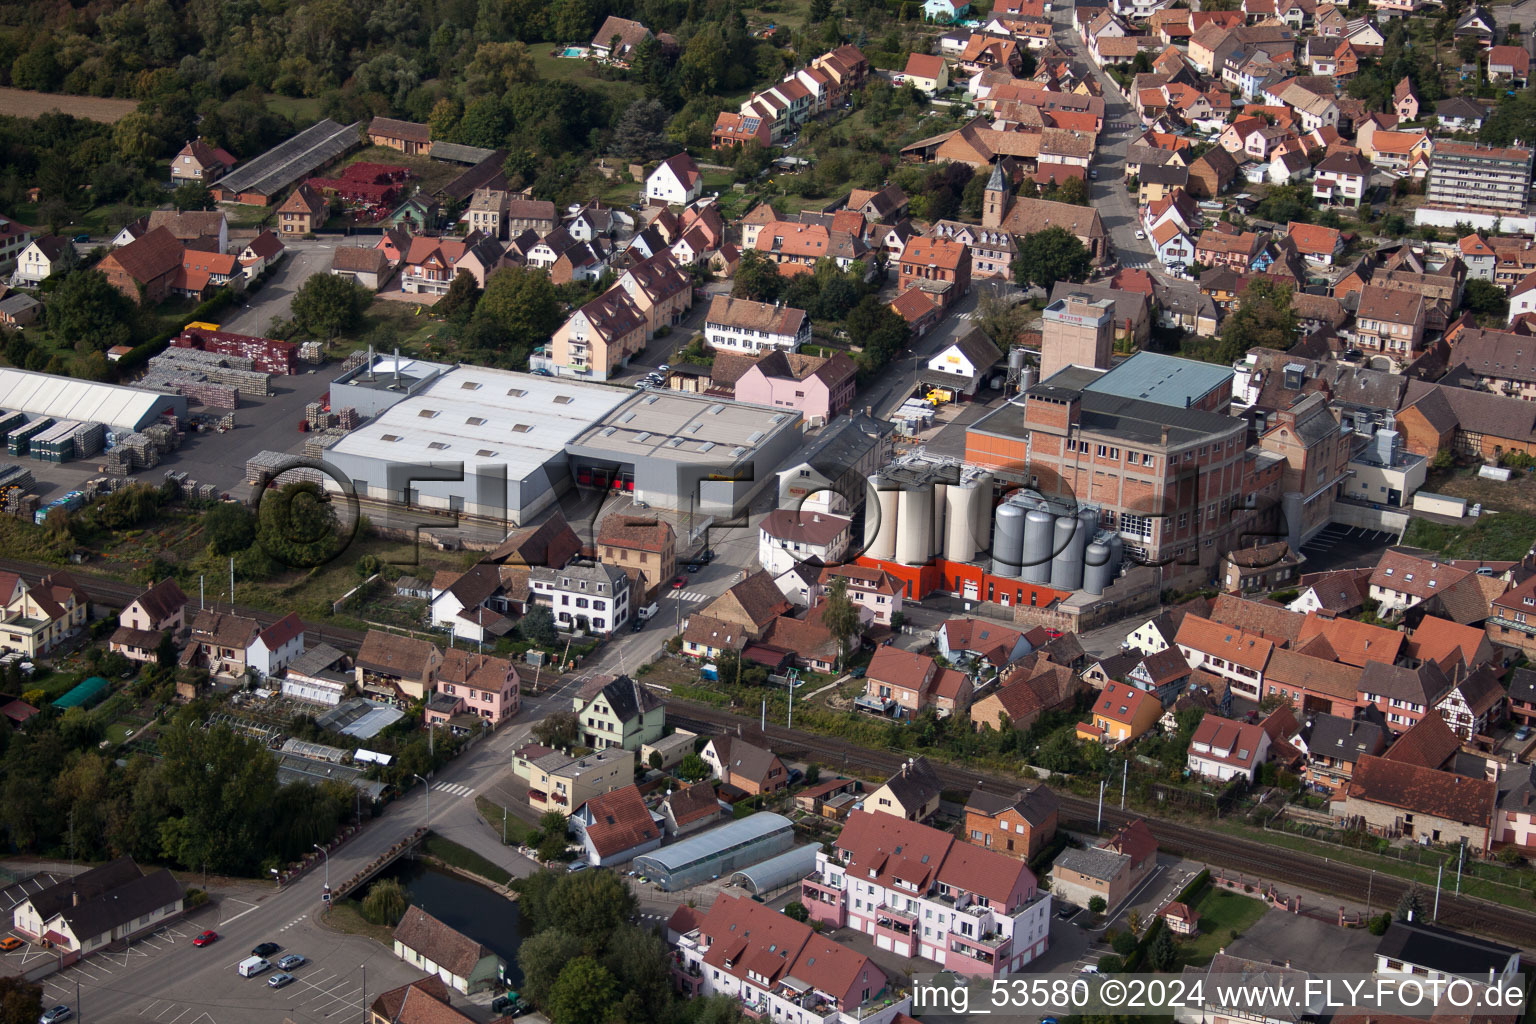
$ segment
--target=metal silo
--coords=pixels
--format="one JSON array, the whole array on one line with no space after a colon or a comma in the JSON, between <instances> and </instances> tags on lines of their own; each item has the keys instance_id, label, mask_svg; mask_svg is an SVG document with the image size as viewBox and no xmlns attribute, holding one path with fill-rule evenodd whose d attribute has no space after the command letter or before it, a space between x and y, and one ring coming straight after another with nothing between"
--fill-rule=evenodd
<instances>
[{"instance_id":1,"label":"metal silo","mask_svg":"<svg viewBox=\"0 0 1536 1024\"><path fill-rule=\"evenodd\" d=\"M1112 577L1118 577L1124 564L1125 552L1125 546L1123 538L1118 534L1113 534L1109 540L1110 554L1110 565Z\"/></svg>"},{"instance_id":2,"label":"metal silo","mask_svg":"<svg viewBox=\"0 0 1536 1024\"><path fill-rule=\"evenodd\" d=\"M1101 595L1113 581L1113 572L1110 562L1111 554L1109 545L1099 542L1095 542L1088 545L1085 551L1085 559L1082 589L1091 595Z\"/></svg>"},{"instance_id":3,"label":"metal silo","mask_svg":"<svg viewBox=\"0 0 1536 1024\"><path fill-rule=\"evenodd\" d=\"M1055 516L1043 510L1034 510L1026 516L1021 575L1028 583L1049 584L1053 549Z\"/></svg>"},{"instance_id":4,"label":"metal silo","mask_svg":"<svg viewBox=\"0 0 1536 1024\"><path fill-rule=\"evenodd\" d=\"M1010 503L1005 503L998 506L995 517L995 530L993 542L993 574L1002 577L1018 577L1020 573L1026 526L1025 509Z\"/></svg>"},{"instance_id":5,"label":"metal silo","mask_svg":"<svg viewBox=\"0 0 1536 1024\"><path fill-rule=\"evenodd\" d=\"M1009 350L1008 357L1008 366L1010 370L1017 371L1021 370L1025 366L1026 358L1026 350L1021 346L1015 346Z\"/></svg>"},{"instance_id":6,"label":"metal silo","mask_svg":"<svg viewBox=\"0 0 1536 1024\"><path fill-rule=\"evenodd\" d=\"M1091 508L1081 508L1077 515L1080 524L1080 528L1077 535L1074 539L1075 552L1080 561L1084 555L1088 544L1092 542L1099 531L1099 510Z\"/></svg>"},{"instance_id":7,"label":"metal silo","mask_svg":"<svg viewBox=\"0 0 1536 1024\"><path fill-rule=\"evenodd\" d=\"M884 561L894 561L897 534L899 491L895 489L883 489L883 478L878 473L869 477L869 484L875 491L876 500L866 502L865 539L865 552L868 557Z\"/></svg>"},{"instance_id":8,"label":"metal silo","mask_svg":"<svg viewBox=\"0 0 1536 1024\"><path fill-rule=\"evenodd\" d=\"M931 484L923 483L906 487L900 492L895 547L895 560L905 565L920 565L927 562L931 554L932 519L934 508L934 490Z\"/></svg>"},{"instance_id":9,"label":"metal silo","mask_svg":"<svg viewBox=\"0 0 1536 1024\"><path fill-rule=\"evenodd\" d=\"M975 558L980 542L976 527L976 506L982 503L982 495L975 481L971 481L949 486L947 490L945 520L946 533L943 554L947 560L955 562L970 562Z\"/></svg>"},{"instance_id":10,"label":"metal silo","mask_svg":"<svg viewBox=\"0 0 1536 1024\"><path fill-rule=\"evenodd\" d=\"M1021 392L1026 391L1036 383L1037 371L1033 365L1026 365L1021 371L1019 381L1019 387Z\"/></svg>"},{"instance_id":11,"label":"metal silo","mask_svg":"<svg viewBox=\"0 0 1536 1024\"><path fill-rule=\"evenodd\" d=\"M952 489L958 489L958 485L951 485L945 482L940 481L934 483L933 511L931 515L929 544L928 549L931 556L942 556L945 550L948 495Z\"/></svg>"},{"instance_id":12,"label":"metal silo","mask_svg":"<svg viewBox=\"0 0 1536 1024\"><path fill-rule=\"evenodd\" d=\"M989 550L992 529L994 479L992 474L983 472L974 477L976 497L972 505L973 521L973 533L976 549L981 552Z\"/></svg>"},{"instance_id":13,"label":"metal silo","mask_svg":"<svg viewBox=\"0 0 1536 1024\"><path fill-rule=\"evenodd\" d=\"M1055 589L1073 591L1082 587L1083 564L1076 538L1083 533L1080 520L1072 516L1063 516L1055 522L1050 573L1050 585Z\"/></svg>"}]
</instances>

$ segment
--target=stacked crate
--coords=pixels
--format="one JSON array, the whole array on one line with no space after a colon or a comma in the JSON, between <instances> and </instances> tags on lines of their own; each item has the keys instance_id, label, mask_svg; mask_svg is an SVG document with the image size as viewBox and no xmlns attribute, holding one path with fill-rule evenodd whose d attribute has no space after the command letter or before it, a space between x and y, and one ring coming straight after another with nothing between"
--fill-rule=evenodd
<instances>
[{"instance_id":1,"label":"stacked crate","mask_svg":"<svg viewBox=\"0 0 1536 1024\"><path fill-rule=\"evenodd\" d=\"M75 421L59 421L33 436L29 445L29 453L32 458L53 463L62 463L74 457L75 449L74 434L82 425Z\"/></svg>"},{"instance_id":2,"label":"stacked crate","mask_svg":"<svg viewBox=\"0 0 1536 1024\"><path fill-rule=\"evenodd\" d=\"M324 361L324 349L323 344L317 341L308 341L300 344L299 355L300 360L312 364L318 364Z\"/></svg>"},{"instance_id":3,"label":"stacked crate","mask_svg":"<svg viewBox=\"0 0 1536 1024\"><path fill-rule=\"evenodd\" d=\"M10 432L7 438L7 451L13 456L21 456L29 454L31 439L48 429L55 421L50 417L40 417L15 430Z\"/></svg>"},{"instance_id":4,"label":"stacked crate","mask_svg":"<svg viewBox=\"0 0 1536 1024\"><path fill-rule=\"evenodd\" d=\"M268 450L258 453L247 461L245 477L246 481L259 487L264 487L275 475L292 462L293 457L287 453Z\"/></svg>"},{"instance_id":5,"label":"stacked crate","mask_svg":"<svg viewBox=\"0 0 1536 1024\"><path fill-rule=\"evenodd\" d=\"M361 418L355 408L348 406L336 412L336 425L344 430L354 430L359 426Z\"/></svg>"},{"instance_id":6,"label":"stacked crate","mask_svg":"<svg viewBox=\"0 0 1536 1024\"><path fill-rule=\"evenodd\" d=\"M105 426L101 423L83 423L76 430L73 437L74 445L74 457L79 458L87 458L95 455L103 450L106 433Z\"/></svg>"},{"instance_id":7,"label":"stacked crate","mask_svg":"<svg viewBox=\"0 0 1536 1024\"><path fill-rule=\"evenodd\" d=\"M7 442L11 432L25 424L27 416L20 412L0 412L0 442Z\"/></svg>"}]
</instances>

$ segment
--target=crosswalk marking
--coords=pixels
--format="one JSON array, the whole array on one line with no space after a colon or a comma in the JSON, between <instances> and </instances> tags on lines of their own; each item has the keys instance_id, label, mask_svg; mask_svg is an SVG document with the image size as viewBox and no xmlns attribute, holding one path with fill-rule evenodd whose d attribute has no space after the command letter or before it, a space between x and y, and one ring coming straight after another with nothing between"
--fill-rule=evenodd
<instances>
[{"instance_id":1,"label":"crosswalk marking","mask_svg":"<svg viewBox=\"0 0 1536 1024\"><path fill-rule=\"evenodd\" d=\"M452 795L459 796L466 796L473 792L472 788L461 784L446 782L437 782L431 788L436 791L446 792Z\"/></svg>"},{"instance_id":2,"label":"crosswalk marking","mask_svg":"<svg viewBox=\"0 0 1536 1024\"><path fill-rule=\"evenodd\" d=\"M681 601L704 601L709 599L709 595L704 592L693 590L682 590L675 593L675 597Z\"/></svg>"},{"instance_id":3,"label":"crosswalk marking","mask_svg":"<svg viewBox=\"0 0 1536 1024\"><path fill-rule=\"evenodd\" d=\"M975 311L971 311L957 315L959 319L969 321L979 319L981 314Z\"/></svg>"}]
</instances>

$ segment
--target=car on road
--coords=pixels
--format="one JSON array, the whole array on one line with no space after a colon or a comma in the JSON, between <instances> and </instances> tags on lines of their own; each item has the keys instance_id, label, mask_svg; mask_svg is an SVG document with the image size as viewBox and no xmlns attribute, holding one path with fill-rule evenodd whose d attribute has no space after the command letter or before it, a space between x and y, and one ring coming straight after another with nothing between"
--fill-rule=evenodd
<instances>
[{"instance_id":1,"label":"car on road","mask_svg":"<svg viewBox=\"0 0 1536 1024\"><path fill-rule=\"evenodd\" d=\"M550 377L555 375L550 371L543 368L540 368L530 371L535 375Z\"/></svg>"},{"instance_id":2,"label":"car on road","mask_svg":"<svg viewBox=\"0 0 1536 1024\"><path fill-rule=\"evenodd\" d=\"M1090 176L1092 179L1096 179L1100 176L1097 169L1090 169Z\"/></svg>"},{"instance_id":3,"label":"car on road","mask_svg":"<svg viewBox=\"0 0 1536 1024\"><path fill-rule=\"evenodd\" d=\"M1099 968L1095 965L1090 964L1082 967L1080 972L1086 974L1099 974Z\"/></svg>"},{"instance_id":4,"label":"car on road","mask_svg":"<svg viewBox=\"0 0 1536 1024\"><path fill-rule=\"evenodd\" d=\"M7 936L0 940L0 951L12 951L20 948L26 944L20 939L13 936Z\"/></svg>"},{"instance_id":5,"label":"car on road","mask_svg":"<svg viewBox=\"0 0 1536 1024\"><path fill-rule=\"evenodd\" d=\"M73 242L78 243L89 243L91 240L89 233L82 233L73 237Z\"/></svg>"},{"instance_id":6,"label":"car on road","mask_svg":"<svg viewBox=\"0 0 1536 1024\"><path fill-rule=\"evenodd\" d=\"M1146 236L1145 232L1139 230L1135 232L1135 238L1139 240L1145 240Z\"/></svg>"},{"instance_id":7,"label":"car on road","mask_svg":"<svg viewBox=\"0 0 1536 1024\"><path fill-rule=\"evenodd\" d=\"M217 933L211 930L206 930L194 938L193 942L194 946L201 947L209 945L218 940L219 937Z\"/></svg>"},{"instance_id":8,"label":"car on road","mask_svg":"<svg viewBox=\"0 0 1536 1024\"><path fill-rule=\"evenodd\" d=\"M642 632L645 626L645 621L637 618L633 620L631 626L632 632Z\"/></svg>"},{"instance_id":9,"label":"car on road","mask_svg":"<svg viewBox=\"0 0 1536 1024\"><path fill-rule=\"evenodd\" d=\"M578 860L570 863L567 868L568 874L586 869L590 866L589 862L582 860Z\"/></svg>"},{"instance_id":10,"label":"car on road","mask_svg":"<svg viewBox=\"0 0 1536 1024\"><path fill-rule=\"evenodd\" d=\"M690 563L687 567L687 572L690 574L696 574L699 570L699 565L696 563Z\"/></svg>"},{"instance_id":11,"label":"car on road","mask_svg":"<svg viewBox=\"0 0 1536 1024\"><path fill-rule=\"evenodd\" d=\"M251 955L257 957L266 958L281 949L280 945L271 941L262 943L251 949Z\"/></svg>"},{"instance_id":12,"label":"car on road","mask_svg":"<svg viewBox=\"0 0 1536 1024\"><path fill-rule=\"evenodd\" d=\"M39 1024L59 1024L73 1017L73 1012L68 1006L58 1005L44 1012L39 1019Z\"/></svg>"},{"instance_id":13,"label":"car on road","mask_svg":"<svg viewBox=\"0 0 1536 1024\"><path fill-rule=\"evenodd\" d=\"M682 575L679 575L674 578L671 584L672 589L677 590L682 589L686 583L686 576Z\"/></svg>"},{"instance_id":14,"label":"car on road","mask_svg":"<svg viewBox=\"0 0 1536 1024\"><path fill-rule=\"evenodd\" d=\"M657 368L658 372L663 373L668 373L671 369L671 365L666 363L661 363Z\"/></svg>"},{"instance_id":15,"label":"car on road","mask_svg":"<svg viewBox=\"0 0 1536 1024\"><path fill-rule=\"evenodd\" d=\"M1529 738L1531 734L1531 728L1527 725L1521 725L1514 731L1514 738L1518 741L1523 741Z\"/></svg>"},{"instance_id":16,"label":"car on road","mask_svg":"<svg viewBox=\"0 0 1536 1024\"><path fill-rule=\"evenodd\" d=\"M285 973L279 973L269 978L267 984L274 989L281 988L291 983L295 980L291 974Z\"/></svg>"},{"instance_id":17,"label":"car on road","mask_svg":"<svg viewBox=\"0 0 1536 1024\"><path fill-rule=\"evenodd\" d=\"M860 666L852 669L849 673L851 677L856 679L865 677L867 670L867 666Z\"/></svg>"},{"instance_id":18,"label":"car on road","mask_svg":"<svg viewBox=\"0 0 1536 1024\"><path fill-rule=\"evenodd\" d=\"M292 954L282 957L276 964L279 970L286 972L291 971L307 963L307 958L302 955L296 954Z\"/></svg>"}]
</instances>

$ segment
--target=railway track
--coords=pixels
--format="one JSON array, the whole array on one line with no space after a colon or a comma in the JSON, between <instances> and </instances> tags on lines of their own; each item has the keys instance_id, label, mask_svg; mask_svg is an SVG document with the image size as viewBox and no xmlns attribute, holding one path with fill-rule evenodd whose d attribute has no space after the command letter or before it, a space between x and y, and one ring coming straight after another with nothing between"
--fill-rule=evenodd
<instances>
[{"instance_id":1,"label":"railway track","mask_svg":"<svg viewBox=\"0 0 1536 1024\"><path fill-rule=\"evenodd\" d=\"M0 570L15 572L34 579L56 572L66 572L82 588L93 603L118 607L122 607L140 595L145 588L134 584L74 569L12 559L0 559ZM306 632L315 638L354 649L360 646L365 634L360 631L325 623L305 621ZM235 606L235 613L255 620L265 627L284 617L267 611L244 606Z\"/></svg>"},{"instance_id":2,"label":"railway track","mask_svg":"<svg viewBox=\"0 0 1536 1024\"><path fill-rule=\"evenodd\" d=\"M1165 819L1145 817L1162 850L1212 866L1225 867L1267 882L1342 897L1357 903L1368 892L1374 910L1391 910L1412 883L1392 875L1271 845L1259 838L1245 839ZM782 756L815 760L829 768L889 777L905 759L902 754L873 750L836 738L792 730L773 724L761 730L755 721L705 705L669 698L668 722L703 734L730 732L763 742ZM1446 927L1476 933L1536 952L1536 914L1442 890L1437 923ZM945 788L969 792L976 789L1009 797L1027 784L978 770L966 770L935 760L932 764ZM1062 828L1094 832L1099 811L1095 802L1059 793ZM1115 827L1142 816L1104 807L1103 823Z\"/></svg>"}]
</instances>

